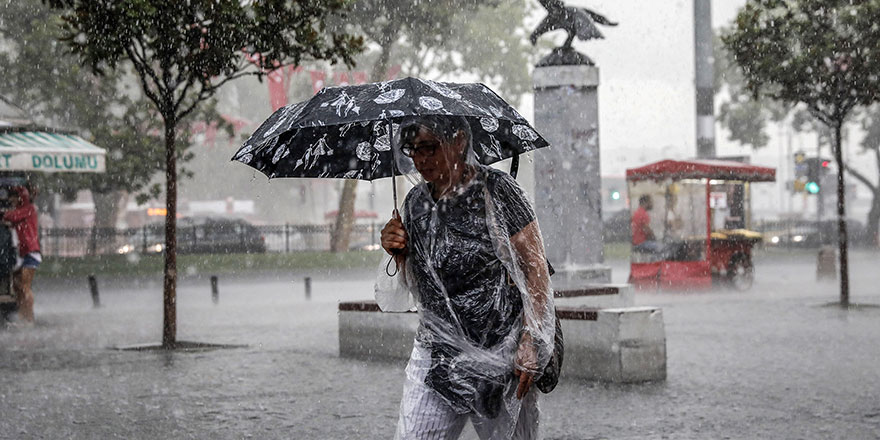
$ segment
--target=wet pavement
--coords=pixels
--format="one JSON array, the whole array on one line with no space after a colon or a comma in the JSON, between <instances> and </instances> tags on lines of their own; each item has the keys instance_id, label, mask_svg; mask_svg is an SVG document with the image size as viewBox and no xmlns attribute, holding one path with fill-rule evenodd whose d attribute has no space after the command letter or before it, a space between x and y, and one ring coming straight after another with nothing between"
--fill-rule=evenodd
<instances>
[{"instance_id":1,"label":"wet pavement","mask_svg":"<svg viewBox=\"0 0 880 440\"><path fill-rule=\"evenodd\" d=\"M342 273L295 273L220 279L220 303L212 304L208 277L188 276L179 287L178 339L248 346L199 352L119 351L111 347L159 341L162 321L161 280L101 280L101 308L93 310L86 280L35 283L38 324L32 329L0 329L0 438L21 439L91 438L332 439L383 439L392 438L403 379L403 364L339 359L335 305L338 301L371 297L371 272L353 271ZM555 392L542 397L544 434L547 439L880 439L880 307L846 311L821 305L837 299L837 284L815 282L815 255L801 254L758 258L757 281L750 292L637 293L638 304L663 306L668 347L668 378L666 382L632 385L584 383L563 379ZM851 257L852 302L880 304L880 254L855 251ZM624 261L611 261L615 281L623 281L629 272ZM312 299L305 299L303 276L312 276Z\"/></svg>"}]
</instances>

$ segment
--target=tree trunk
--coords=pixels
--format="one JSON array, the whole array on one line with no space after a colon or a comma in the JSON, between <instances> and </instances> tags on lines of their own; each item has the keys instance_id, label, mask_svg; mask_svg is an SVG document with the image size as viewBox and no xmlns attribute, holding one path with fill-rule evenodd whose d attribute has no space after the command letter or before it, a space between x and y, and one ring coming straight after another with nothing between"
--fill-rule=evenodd
<instances>
[{"instance_id":1,"label":"tree trunk","mask_svg":"<svg viewBox=\"0 0 880 440\"><path fill-rule=\"evenodd\" d=\"M121 211L123 213L128 198L126 191L112 191L105 193L97 192L99 191L91 191L95 209L95 217L94 226L97 230L97 234L92 234L92 239L96 241L90 248L94 249L96 254L105 254L117 248L121 244L116 239L115 229L119 220Z\"/></svg>"},{"instance_id":2,"label":"tree trunk","mask_svg":"<svg viewBox=\"0 0 880 440\"><path fill-rule=\"evenodd\" d=\"M176 342L176 284L177 280L176 263L176 214L177 200L176 149L176 120L172 117L165 117L166 175L166 200L164 270L164 289L163 294L164 312L162 347L166 349L174 349Z\"/></svg>"},{"instance_id":3,"label":"tree trunk","mask_svg":"<svg viewBox=\"0 0 880 440\"><path fill-rule=\"evenodd\" d=\"M340 197L338 213L331 235L331 252L344 252L348 250L350 242L351 233L356 219L354 215L358 181L356 180L346 180ZM383 80L387 72L390 54L390 50L393 42L382 46L380 55L373 67L371 74L371 81L375 82Z\"/></svg>"},{"instance_id":4,"label":"tree trunk","mask_svg":"<svg viewBox=\"0 0 880 440\"><path fill-rule=\"evenodd\" d=\"M358 180L345 180L342 195L341 193L338 213L331 238L331 252L344 252L348 250L350 242L350 237L354 222L354 211Z\"/></svg>"},{"instance_id":5,"label":"tree trunk","mask_svg":"<svg viewBox=\"0 0 880 440\"><path fill-rule=\"evenodd\" d=\"M840 264L840 305L847 308L849 304L849 291L847 241L847 232L845 210L845 187L844 183L845 167L842 156L842 141L841 136L843 120L837 120L834 125L833 151L838 168L837 183L837 200L839 260Z\"/></svg>"},{"instance_id":6,"label":"tree trunk","mask_svg":"<svg viewBox=\"0 0 880 440\"><path fill-rule=\"evenodd\" d=\"M872 206L868 214L866 226L868 238L875 247L880 247L880 234L877 233L880 231L880 185L873 192Z\"/></svg>"}]
</instances>

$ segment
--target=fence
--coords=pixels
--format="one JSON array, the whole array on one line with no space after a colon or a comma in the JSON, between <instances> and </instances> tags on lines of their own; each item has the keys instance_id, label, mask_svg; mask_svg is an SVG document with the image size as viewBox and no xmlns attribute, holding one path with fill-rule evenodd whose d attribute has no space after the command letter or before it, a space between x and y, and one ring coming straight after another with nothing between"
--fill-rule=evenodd
<instances>
[{"instance_id":1,"label":"fence","mask_svg":"<svg viewBox=\"0 0 880 440\"><path fill-rule=\"evenodd\" d=\"M226 253L247 252L254 253L269 252L284 253L306 251L329 251L332 225L269 225L257 226L244 223L220 226L212 225L179 226L177 230L178 253ZM45 256L75 257L79 256L139 253L161 253L164 248L164 227L151 225L138 228L119 229L109 228L40 228L41 252ZM349 250L379 250L381 224L354 224L350 239Z\"/></svg>"},{"instance_id":2,"label":"fence","mask_svg":"<svg viewBox=\"0 0 880 440\"><path fill-rule=\"evenodd\" d=\"M266 252L285 253L305 251L329 251L332 225L272 225L256 226L243 223L237 223L231 226L227 224L221 227L208 225L180 226L177 231L179 253L205 253ZM53 256L74 257L78 256L138 253L161 253L164 247L164 230L162 226L151 225L140 228L118 229L86 228L41 228L40 233L42 255ZM752 229L765 235L765 245L791 248L800 247L817 247L821 244L836 244L836 221L817 222L805 220L756 221ZM349 250L379 250L381 223L353 225ZM852 246L867 245L874 242L867 238L860 224L850 221L849 226L850 242ZM611 242L616 241L610 237L606 241ZM623 226L628 230L628 222Z\"/></svg>"}]
</instances>

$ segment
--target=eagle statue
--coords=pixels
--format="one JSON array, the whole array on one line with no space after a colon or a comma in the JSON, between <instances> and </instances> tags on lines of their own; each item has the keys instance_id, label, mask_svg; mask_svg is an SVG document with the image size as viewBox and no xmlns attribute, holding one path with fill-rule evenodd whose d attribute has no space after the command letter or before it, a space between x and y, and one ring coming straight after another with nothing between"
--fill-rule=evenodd
<instances>
[{"instance_id":1,"label":"eagle statue","mask_svg":"<svg viewBox=\"0 0 880 440\"><path fill-rule=\"evenodd\" d=\"M584 41L592 39L604 38L596 25L613 26L618 24L609 20L604 16L586 8L566 6L561 0L539 0L540 4L547 10L548 14L531 34L530 41L534 46L537 42L539 37L547 32L559 29L565 30L568 34L565 44L553 51L559 53L574 52L571 46L575 37Z\"/></svg>"}]
</instances>

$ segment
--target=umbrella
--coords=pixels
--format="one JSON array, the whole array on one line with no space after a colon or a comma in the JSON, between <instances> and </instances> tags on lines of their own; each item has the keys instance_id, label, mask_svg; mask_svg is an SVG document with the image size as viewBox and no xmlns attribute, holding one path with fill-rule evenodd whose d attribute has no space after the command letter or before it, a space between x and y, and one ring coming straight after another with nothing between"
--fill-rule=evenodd
<instances>
[{"instance_id":1,"label":"umbrella","mask_svg":"<svg viewBox=\"0 0 880 440\"><path fill-rule=\"evenodd\" d=\"M334 178L369 180L399 175L392 140L399 121L409 116L448 115L465 117L470 124L475 156L480 163L489 164L549 145L547 141L537 133L519 113L488 87L478 83L462 84L438 82L415 78L404 79L350 86L324 88L308 100L283 107L271 115L236 152L233 159L259 170L270 178L293 177ZM396 186L394 191L395 209L397 204Z\"/></svg>"}]
</instances>

